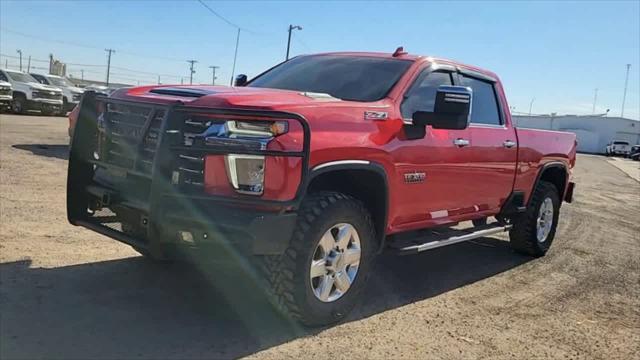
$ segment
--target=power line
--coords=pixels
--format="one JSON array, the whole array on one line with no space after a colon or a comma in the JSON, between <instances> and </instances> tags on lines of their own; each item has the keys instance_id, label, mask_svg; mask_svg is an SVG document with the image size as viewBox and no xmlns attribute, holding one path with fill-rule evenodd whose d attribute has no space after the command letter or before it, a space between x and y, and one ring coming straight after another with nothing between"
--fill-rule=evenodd
<instances>
[{"instance_id":1,"label":"power line","mask_svg":"<svg viewBox=\"0 0 640 360\"><path fill-rule=\"evenodd\" d=\"M91 49L98 50L103 50L99 47L80 43L58 40L46 37L36 36L18 31L12 30L4 27L0 27L1 30L5 32L20 36L48 42L58 43L73 46ZM146 55L128 51L123 51L119 50L119 53L131 56L154 59L159 60L164 60L171 61L182 62L183 60L175 58L151 55Z\"/></svg>"},{"instance_id":2,"label":"power line","mask_svg":"<svg viewBox=\"0 0 640 360\"><path fill-rule=\"evenodd\" d=\"M210 7L202 0L198 0L199 3L207 9L213 14L217 17L225 22L229 25L238 29L240 29L242 28L238 25L232 22L221 15Z\"/></svg>"}]
</instances>

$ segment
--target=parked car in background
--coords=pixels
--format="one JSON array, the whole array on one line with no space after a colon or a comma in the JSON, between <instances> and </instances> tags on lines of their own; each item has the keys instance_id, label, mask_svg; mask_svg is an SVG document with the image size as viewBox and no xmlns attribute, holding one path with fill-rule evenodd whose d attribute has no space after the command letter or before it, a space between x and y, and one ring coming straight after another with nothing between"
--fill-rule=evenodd
<instances>
[{"instance_id":1,"label":"parked car in background","mask_svg":"<svg viewBox=\"0 0 640 360\"><path fill-rule=\"evenodd\" d=\"M11 83L9 83L5 75L0 72L0 111L4 111L10 109L13 98L12 95L12 88Z\"/></svg>"},{"instance_id":2,"label":"parked car in background","mask_svg":"<svg viewBox=\"0 0 640 360\"><path fill-rule=\"evenodd\" d=\"M76 86L66 79L66 78L54 75L47 75L30 73L30 75L43 84L59 87L62 91L63 95L63 101L62 112L66 114L66 113L74 108L79 102L83 93L85 90Z\"/></svg>"},{"instance_id":3,"label":"parked car in background","mask_svg":"<svg viewBox=\"0 0 640 360\"><path fill-rule=\"evenodd\" d=\"M618 140L614 140L606 146L605 152L607 156L612 156L621 155L626 157L630 154L631 148L630 143L626 141Z\"/></svg>"},{"instance_id":4,"label":"parked car in background","mask_svg":"<svg viewBox=\"0 0 640 360\"><path fill-rule=\"evenodd\" d=\"M8 81L12 87L12 104L11 108L14 113L22 114L29 110L38 110L47 115L55 114L61 111L63 103L62 89L53 86L42 84L30 75L24 72L2 69L0 72Z\"/></svg>"},{"instance_id":5,"label":"parked car in background","mask_svg":"<svg viewBox=\"0 0 640 360\"><path fill-rule=\"evenodd\" d=\"M639 161L640 161L640 145L634 145L631 149L629 156L632 160Z\"/></svg>"},{"instance_id":6,"label":"parked car in background","mask_svg":"<svg viewBox=\"0 0 640 360\"><path fill-rule=\"evenodd\" d=\"M91 84L84 86L84 90L87 91L94 91L99 94L103 94L108 95L114 91L115 89L110 88L106 86Z\"/></svg>"}]
</instances>

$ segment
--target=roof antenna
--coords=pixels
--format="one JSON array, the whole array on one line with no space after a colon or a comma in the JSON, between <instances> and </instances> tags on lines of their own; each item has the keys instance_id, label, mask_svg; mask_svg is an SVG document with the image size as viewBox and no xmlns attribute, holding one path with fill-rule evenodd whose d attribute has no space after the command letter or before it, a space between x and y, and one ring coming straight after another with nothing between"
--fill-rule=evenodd
<instances>
[{"instance_id":1,"label":"roof antenna","mask_svg":"<svg viewBox=\"0 0 640 360\"><path fill-rule=\"evenodd\" d=\"M399 46L395 51L392 56L395 57L401 56L403 55L407 55L408 53L404 51L404 50L403 46Z\"/></svg>"}]
</instances>

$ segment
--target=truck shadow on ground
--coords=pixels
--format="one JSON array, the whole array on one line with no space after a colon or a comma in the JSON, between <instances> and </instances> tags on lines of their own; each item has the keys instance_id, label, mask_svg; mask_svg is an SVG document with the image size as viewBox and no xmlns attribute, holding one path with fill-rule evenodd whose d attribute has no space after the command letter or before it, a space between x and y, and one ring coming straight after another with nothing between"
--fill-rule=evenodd
<instances>
[{"instance_id":1,"label":"truck shadow on ground","mask_svg":"<svg viewBox=\"0 0 640 360\"><path fill-rule=\"evenodd\" d=\"M170 265L155 264L141 257L122 259L54 268L32 268L29 260L0 264L1 283L0 298L3 318L0 328L0 358L134 358L236 358L270 348L299 337L315 334L324 329L306 329L288 321L274 310L262 294L261 288L241 274L236 266L220 265L212 266L176 264ZM364 301L351 315L347 321L355 321L417 301L429 298L509 270L531 259L511 252L507 242L485 238L472 243L459 244L408 257L381 256L364 295Z\"/></svg>"},{"instance_id":2,"label":"truck shadow on ground","mask_svg":"<svg viewBox=\"0 0 640 360\"><path fill-rule=\"evenodd\" d=\"M13 148L26 151L30 151L34 155L46 157L51 157L66 160L68 160L69 152L69 145L53 144L16 144L12 146Z\"/></svg>"}]
</instances>

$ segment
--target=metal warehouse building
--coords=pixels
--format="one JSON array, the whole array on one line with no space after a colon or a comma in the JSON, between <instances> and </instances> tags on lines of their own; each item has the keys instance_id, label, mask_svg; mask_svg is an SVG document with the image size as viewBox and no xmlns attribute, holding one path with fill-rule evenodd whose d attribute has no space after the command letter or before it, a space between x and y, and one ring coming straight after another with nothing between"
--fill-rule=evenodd
<instances>
[{"instance_id":1,"label":"metal warehouse building","mask_svg":"<svg viewBox=\"0 0 640 360\"><path fill-rule=\"evenodd\" d=\"M613 140L623 140L628 141L631 145L640 144L640 121L618 117L592 116L563 115L559 116L546 115L526 116L514 115L513 118L516 126L530 128L572 132L577 135L578 147L578 152L593 153L604 153L606 145Z\"/></svg>"}]
</instances>

